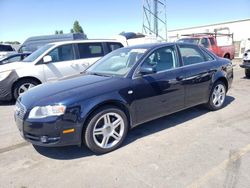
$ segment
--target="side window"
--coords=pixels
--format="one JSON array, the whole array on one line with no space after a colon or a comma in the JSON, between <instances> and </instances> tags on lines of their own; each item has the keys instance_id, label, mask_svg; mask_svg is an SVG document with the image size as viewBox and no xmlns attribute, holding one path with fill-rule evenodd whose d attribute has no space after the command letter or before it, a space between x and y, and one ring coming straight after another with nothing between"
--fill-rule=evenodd
<instances>
[{"instance_id":1,"label":"side window","mask_svg":"<svg viewBox=\"0 0 250 188\"><path fill-rule=\"evenodd\" d=\"M104 56L103 47L102 48L102 43L80 43L82 44L78 44L79 53L80 59L83 58L89 58L100 57Z\"/></svg>"},{"instance_id":2,"label":"side window","mask_svg":"<svg viewBox=\"0 0 250 188\"><path fill-rule=\"evenodd\" d=\"M179 45L180 52L183 60L184 65L190 65L206 61L204 57L204 56L201 51L198 47L198 46L181 45Z\"/></svg>"},{"instance_id":3,"label":"side window","mask_svg":"<svg viewBox=\"0 0 250 188\"><path fill-rule=\"evenodd\" d=\"M124 46L120 43L112 43L108 42L107 44L109 51L110 52L123 47Z\"/></svg>"},{"instance_id":4,"label":"side window","mask_svg":"<svg viewBox=\"0 0 250 188\"><path fill-rule=\"evenodd\" d=\"M201 49L206 59L206 61L213 61L214 59L214 57L211 57L213 56L209 54L205 49Z\"/></svg>"},{"instance_id":5,"label":"side window","mask_svg":"<svg viewBox=\"0 0 250 188\"><path fill-rule=\"evenodd\" d=\"M68 44L70 45L66 45L60 46L54 49L50 52L49 52L48 56L49 54L52 58L52 62L56 62L65 61L73 60L75 59L74 56L73 48L72 44Z\"/></svg>"},{"instance_id":6,"label":"side window","mask_svg":"<svg viewBox=\"0 0 250 188\"><path fill-rule=\"evenodd\" d=\"M211 45L215 45L215 43L214 38L209 38L210 43Z\"/></svg>"},{"instance_id":7,"label":"side window","mask_svg":"<svg viewBox=\"0 0 250 188\"><path fill-rule=\"evenodd\" d=\"M157 72L160 71L168 70L174 68L178 66L177 62L177 58L176 51L174 46L170 46L155 50L145 61L142 66L155 66Z\"/></svg>"},{"instance_id":8,"label":"side window","mask_svg":"<svg viewBox=\"0 0 250 188\"><path fill-rule=\"evenodd\" d=\"M201 41L201 45L205 47L206 48L210 47L209 46L209 43L207 38L202 38Z\"/></svg>"}]
</instances>

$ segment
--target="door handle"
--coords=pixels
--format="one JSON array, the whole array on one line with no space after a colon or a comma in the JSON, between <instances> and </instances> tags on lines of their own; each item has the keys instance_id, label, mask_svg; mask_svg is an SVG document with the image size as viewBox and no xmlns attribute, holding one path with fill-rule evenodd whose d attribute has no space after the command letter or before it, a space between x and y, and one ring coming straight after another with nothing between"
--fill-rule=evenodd
<instances>
[{"instance_id":1,"label":"door handle","mask_svg":"<svg viewBox=\"0 0 250 188\"><path fill-rule=\"evenodd\" d=\"M182 81L184 78L184 76L179 76L177 77L176 78L177 81Z\"/></svg>"}]
</instances>

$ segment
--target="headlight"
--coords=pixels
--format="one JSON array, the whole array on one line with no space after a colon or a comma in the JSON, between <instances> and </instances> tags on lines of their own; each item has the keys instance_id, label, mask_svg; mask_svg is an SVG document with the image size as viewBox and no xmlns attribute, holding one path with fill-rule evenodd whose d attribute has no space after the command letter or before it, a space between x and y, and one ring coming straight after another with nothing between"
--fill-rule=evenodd
<instances>
[{"instance_id":1,"label":"headlight","mask_svg":"<svg viewBox=\"0 0 250 188\"><path fill-rule=\"evenodd\" d=\"M1 72L0 75L0 81L1 81L8 77L9 75L12 71L4 71L6 72Z\"/></svg>"},{"instance_id":2,"label":"headlight","mask_svg":"<svg viewBox=\"0 0 250 188\"><path fill-rule=\"evenodd\" d=\"M58 116L63 115L66 109L67 108L63 105L55 105L51 106L39 106L35 107L30 111L29 116L30 119L36 119L48 117L53 116Z\"/></svg>"}]
</instances>

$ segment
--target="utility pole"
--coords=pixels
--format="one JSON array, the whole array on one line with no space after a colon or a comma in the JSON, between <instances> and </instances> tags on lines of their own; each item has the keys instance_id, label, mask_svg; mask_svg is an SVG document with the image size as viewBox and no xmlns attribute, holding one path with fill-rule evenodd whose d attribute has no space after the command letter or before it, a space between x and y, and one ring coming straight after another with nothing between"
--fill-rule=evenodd
<instances>
[{"instance_id":1,"label":"utility pole","mask_svg":"<svg viewBox=\"0 0 250 188\"><path fill-rule=\"evenodd\" d=\"M167 25L166 6L166 0L143 0L143 26L142 31L144 34L153 35L158 38L162 40L167 40Z\"/></svg>"}]
</instances>

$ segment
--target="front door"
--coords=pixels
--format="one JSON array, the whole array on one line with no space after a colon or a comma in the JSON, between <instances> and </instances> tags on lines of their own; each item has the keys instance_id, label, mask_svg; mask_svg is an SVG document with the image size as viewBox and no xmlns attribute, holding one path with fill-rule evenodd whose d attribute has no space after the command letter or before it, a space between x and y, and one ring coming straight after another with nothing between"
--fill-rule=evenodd
<instances>
[{"instance_id":1,"label":"front door","mask_svg":"<svg viewBox=\"0 0 250 188\"><path fill-rule=\"evenodd\" d=\"M184 90L181 79L182 79L182 71L179 67L178 59L175 46L173 45L158 49L148 56L141 66L155 66L156 70L156 73L140 76L139 75L133 80L134 84L135 103L136 109L137 124L153 119L169 114L183 108L184 106Z\"/></svg>"},{"instance_id":2,"label":"front door","mask_svg":"<svg viewBox=\"0 0 250 188\"><path fill-rule=\"evenodd\" d=\"M64 45L57 47L48 53L47 55L50 55L52 58L52 62L45 64L43 64L45 77L47 82L51 81L55 81L62 78L80 74L80 70L78 66L74 63L78 60L75 60L75 55L74 51L73 46L72 44L66 44L68 45Z\"/></svg>"}]
</instances>

